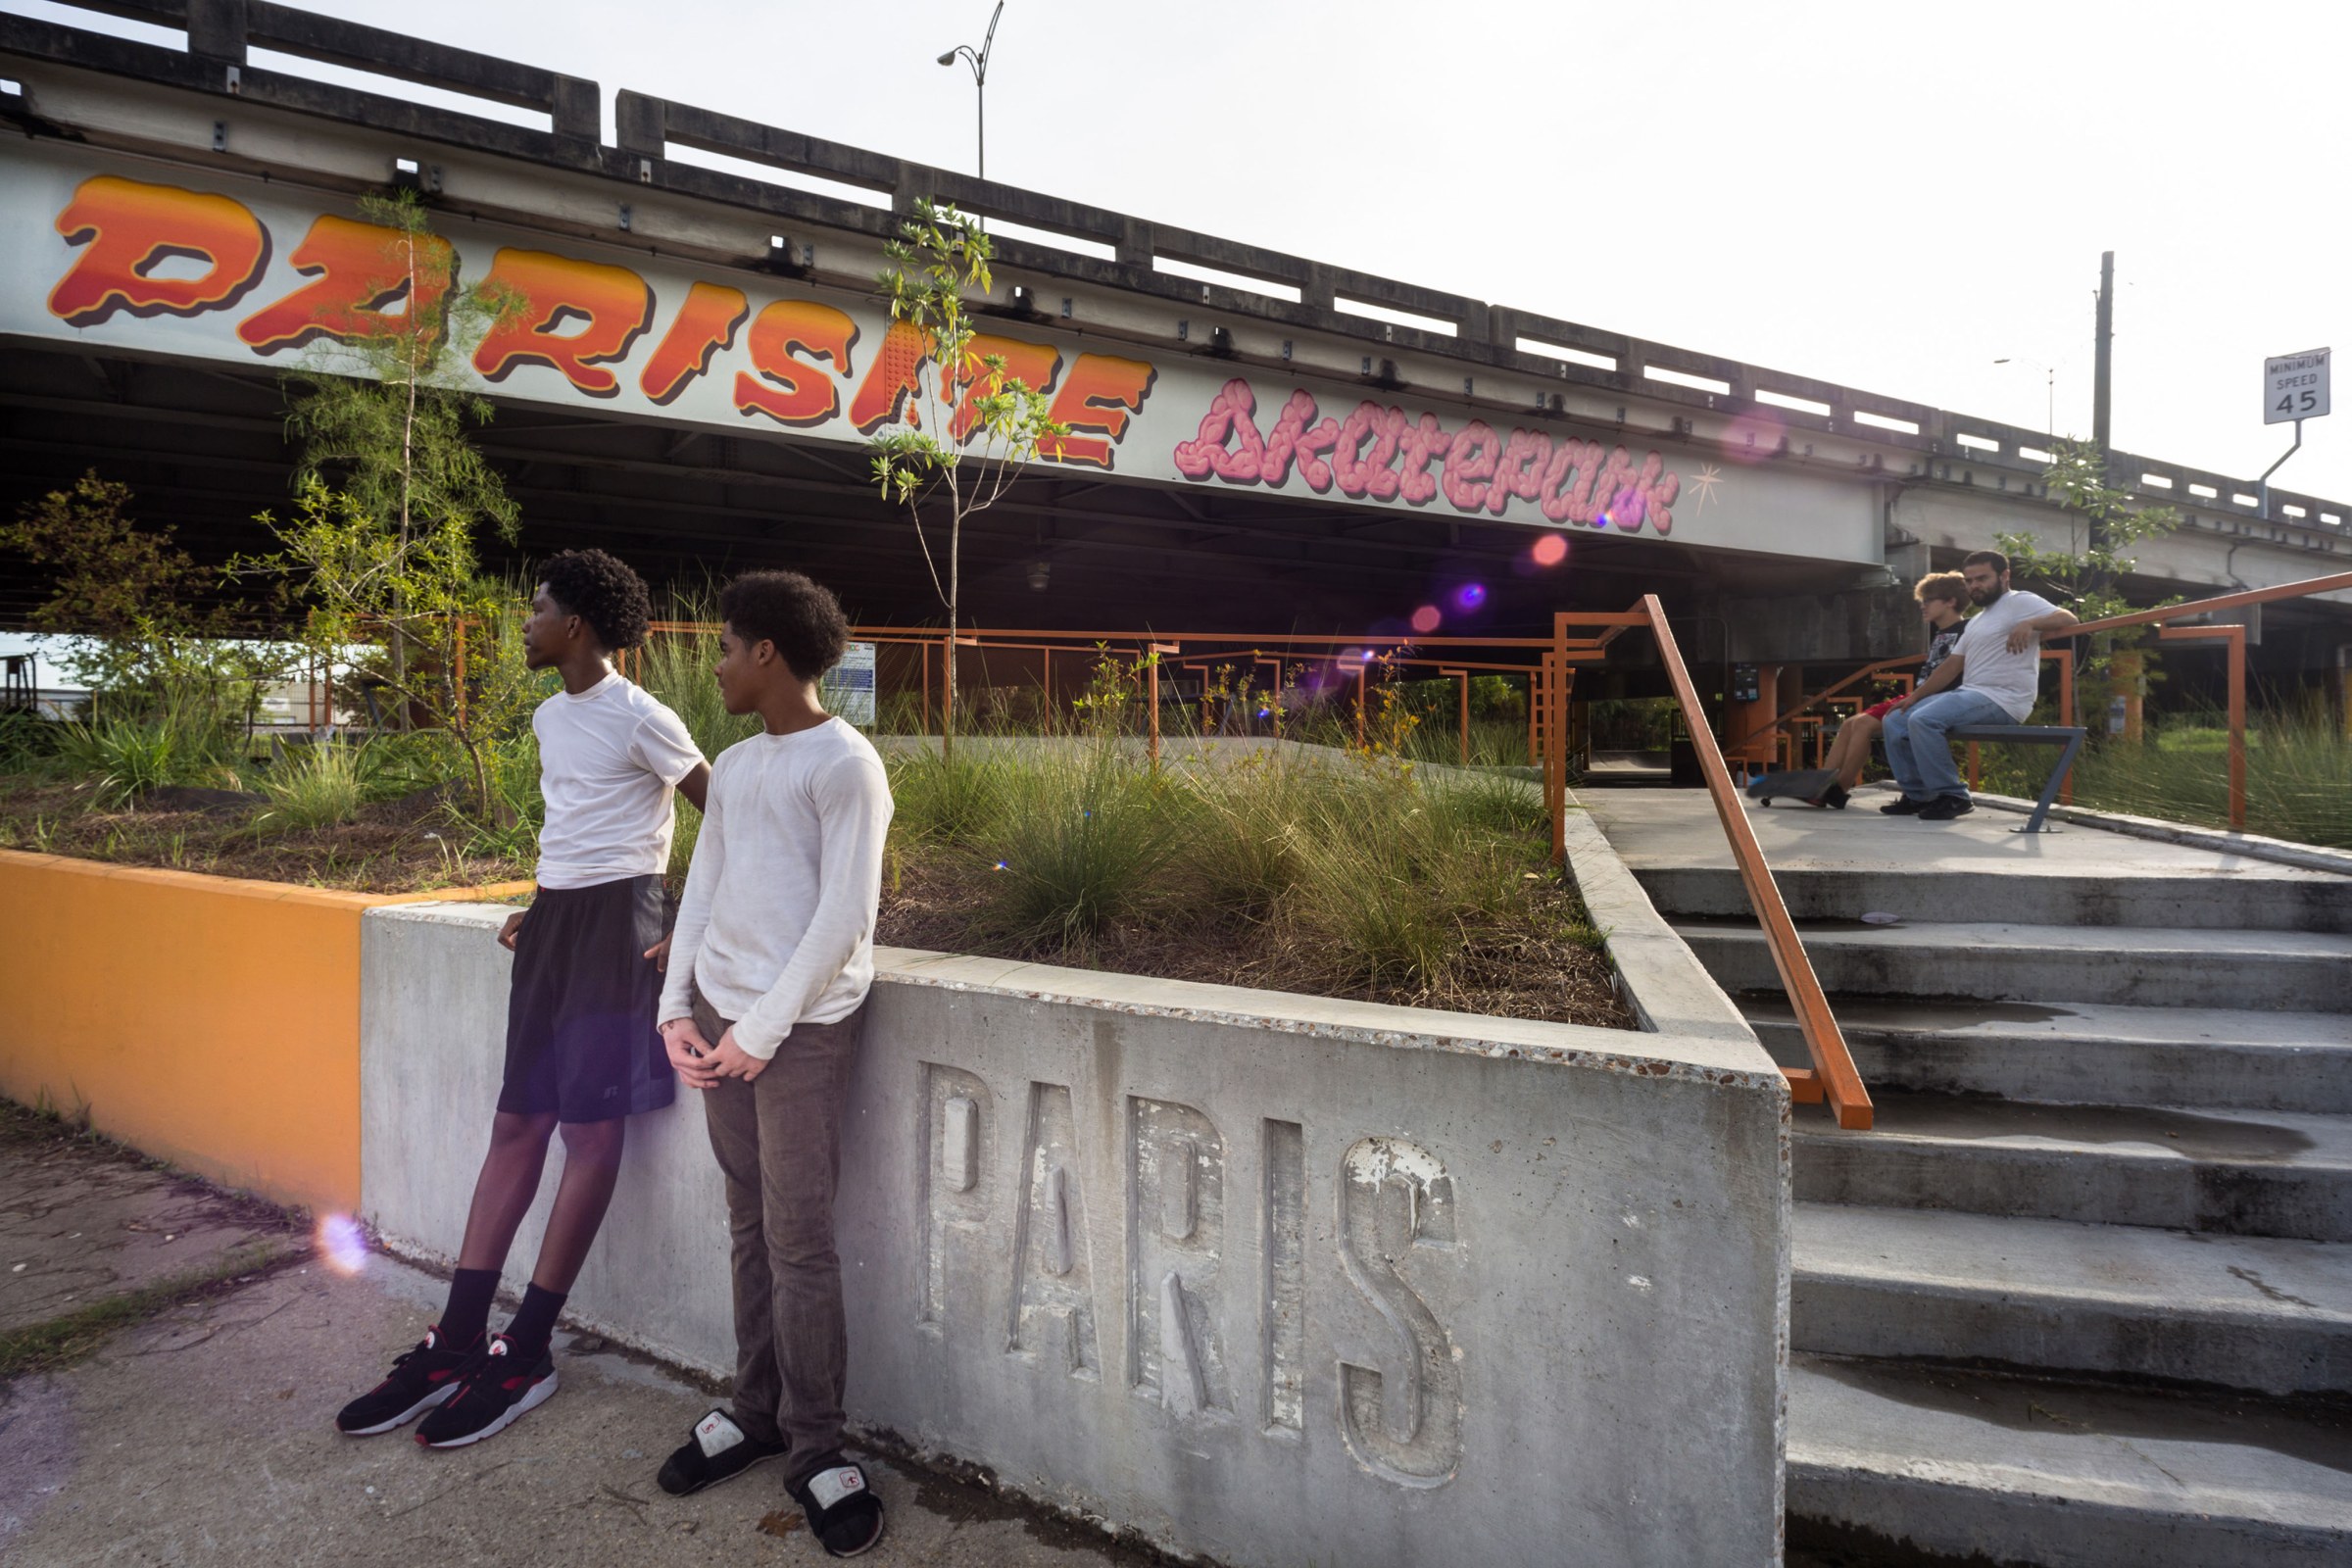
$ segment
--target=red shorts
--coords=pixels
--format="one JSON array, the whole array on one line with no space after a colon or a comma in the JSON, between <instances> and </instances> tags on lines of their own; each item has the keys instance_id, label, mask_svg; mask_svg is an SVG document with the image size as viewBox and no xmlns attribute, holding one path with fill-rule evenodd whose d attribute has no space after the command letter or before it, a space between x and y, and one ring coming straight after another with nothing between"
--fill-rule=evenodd
<instances>
[{"instance_id":1,"label":"red shorts","mask_svg":"<svg viewBox=\"0 0 2352 1568\"><path fill-rule=\"evenodd\" d=\"M1899 704L1900 699L1891 699L1862 710L1861 716L1883 721L1887 712Z\"/></svg>"}]
</instances>

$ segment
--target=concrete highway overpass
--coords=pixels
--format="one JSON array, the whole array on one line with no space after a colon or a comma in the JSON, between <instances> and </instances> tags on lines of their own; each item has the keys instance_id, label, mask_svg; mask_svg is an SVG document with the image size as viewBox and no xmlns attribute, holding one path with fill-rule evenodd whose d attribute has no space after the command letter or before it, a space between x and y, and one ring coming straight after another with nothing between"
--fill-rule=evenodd
<instances>
[{"instance_id":1,"label":"concrete highway overpass","mask_svg":"<svg viewBox=\"0 0 2352 1568\"><path fill-rule=\"evenodd\" d=\"M1912 651L1909 579L2015 529L2061 540L2070 521L2043 494L2044 434L1265 250L622 90L608 143L599 84L257 0L164 0L92 7L170 29L163 44L0 15L0 110L18 133L0 141L0 506L98 469L136 488L141 514L209 558L254 543L253 514L288 500L283 371L320 362L319 312L398 305L344 298L368 248L353 200L400 182L421 188L466 277L499 279L531 307L474 358L499 414L481 439L525 510L519 556L594 542L672 580L777 563L810 570L868 620L939 618L907 523L875 494L861 446L920 368L872 295L884 242L923 196L987 218L1000 249L987 328L1013 368L1049 389L1073 437L966 536L968 613L996 625L1352 631L1397 628L1423 603L1447 608L1450 630L1541 631L1553 608L1619 608L1644 590L1662 594L1695 662L1846 661ZM2181 507L2187 526L2137 551L2142 598L2272 585L2352 567L2352 506L2278 490L2262 517L2250 480L2120 453L2115 466L2146 503ZM2352 602L2271 606L2255 667L2275 679L2332 670L2352 636ZM318 61L372 74L375 91L318 80ZM415 102L410 81L485 106L478 114ZM21 618L38 585L0 586L0 618ZM1562 535L1564 560L1539 565L1536 541Z\"/></svg>"}]
</instances>

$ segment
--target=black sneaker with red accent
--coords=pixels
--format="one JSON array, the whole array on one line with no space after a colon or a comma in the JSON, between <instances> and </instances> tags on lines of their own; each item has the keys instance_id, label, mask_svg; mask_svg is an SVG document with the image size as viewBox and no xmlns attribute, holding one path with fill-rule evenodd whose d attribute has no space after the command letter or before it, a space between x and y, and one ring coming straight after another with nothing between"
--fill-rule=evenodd
<instances>
[{"instance_id":1,"label":"black sneaker with red accent","mask_svg":"<svg viewBox=\"0 0 2352 1568\"><path fill-rule=\"evenodd\" d=\"M415 1348L397 1357L389 1374L375 1388L345 1405L335 1418L338 1429L347 1436L364 1437L390 1432L449 1399L458 1390L458 1377L480 1345L456 1350L444 1346L436 1324Z\"/></svg>"},{"instance_id":2,"label":"black sneaker with red accent","mask_svg":"<svg viewBox=\"0 0 2352 1568\"><path fill-rule=\"evenodd\" d=\"M439 1448L465 1446L495 1435L549 1398L557 1390L558 1380L551 1352L542 1351L535 1363L525 1363L515 1354L512 1340L499 1333L472 1358L458 1376L459 1392L432 1411L419 1426L416 1440L422 1446Z\"/></svg>"}]
</instances>

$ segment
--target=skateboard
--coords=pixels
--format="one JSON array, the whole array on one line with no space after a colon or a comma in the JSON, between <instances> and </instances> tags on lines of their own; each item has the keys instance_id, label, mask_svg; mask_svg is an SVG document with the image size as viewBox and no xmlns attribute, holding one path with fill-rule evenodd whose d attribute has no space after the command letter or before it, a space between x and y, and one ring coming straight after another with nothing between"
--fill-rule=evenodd
<instances>
[{"instance_id":1,"label":"skateboard","mask_svg":"<svg viewBox=\"0 0 2352 1568\"><path fill-rule=\"evenodd\" d=\"M1792 798L1808 802L1824 793L1838 777L1834 768L1766 773L1745 786L1748 794L1767 808L1776 798Z\"/></svg>"}]
</instances>

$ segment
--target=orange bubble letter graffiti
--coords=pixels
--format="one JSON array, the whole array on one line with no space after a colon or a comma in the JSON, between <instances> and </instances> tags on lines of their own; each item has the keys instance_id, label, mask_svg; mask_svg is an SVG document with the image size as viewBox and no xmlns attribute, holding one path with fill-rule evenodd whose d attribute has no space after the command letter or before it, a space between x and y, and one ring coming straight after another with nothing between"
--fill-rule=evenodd
<instances>
[{"instance_id":1,"label":"orange bubble letter graffiti","mask_svg":"<svg viewBox=\"0 0 2352 1568\"><path fill-rule=\"evenodd\" d=\"M958 403L950 433L958 444L967 441L980 418L979 401L1001 394L1006 381L1017 380L1040 395L1051 390L1061 361L1058 351L1052 347L977 332L969 341L957 378ZM1002 360L1004 368L1001 376L989 369L988 360Z\"/></svg>"},{"instance_id":2,"label":"orange bubble letter graffiti","mask_svg":"<svg viewBox=\"0 0 2352 1568\"><path fill-rule=\"evenodd\" d=\"M639 376L641 389L656 405L668 405L697 377L707 372L713 353L730 345L748 313L748 299L739 289L699 281L694 283L673 320Z\"/></svg>"},{"instance_id":3,"label":"orange bubble letter graffiti","mask_svg":"<svg viewBox=\"0 0 2352 1568\"><path fill-rule=\"evenodd\" d=\"M882 344L850 408L849 418L859 433L870 435L884 425L902 419L910 426L920 426L919 411L906 406L915 393L932 345L927 334L907 320L892 320Z\"/></svg>"},{"instance_id":4,"label":"orange bubble letter graffiti","mask_svg":"<svg viewBox=\"0 0 2352 1568\"><path fill-rule=\"evenodd\" d=\"M323 336L352 341L382 335L434 310L450 285L455 258L449 242L432 234L406 234L402 230L324 215L317 220L290 259L293 268L312 281L247 317L237 327L238 337L263 355L302 347ZM406 300L405 315L388 314L388 306Z\"/></svg>"},{"instance_id":5,"label":"orange bubble letter graffiti","mask_svg":"<svg viewBox=\"0 0 2352 1568\"><path fill-rule=\"evenodd\" d=\"M269 232L249 209L226 197L103 175L84 180L54 223L69 245L84 247L49 296L48 309L76 328L98 324L120 311L141 318L163 315L190 316L234 305L260 278L270 259ZM185 260L203 268L198 276L160 277L153 274L173 260Z\"/></svg>"},{"instance_id":6,"label":"orange bubble letter graffiti","mask_svg":"<svg viewBox=\"0 0 2352 1568\"><path fill-rule=\"evenodd\" d=\"M623 268L515 248L501 248L483 286L493 299L513 302L475 350L474 367L488 381L502 382L518 367L537 364L555 368L579 390L595 397L612 397L618 392L617 376L601 366L623 357L651 320L653 290L638 273Z\"/></svg>"},{"instance_id":7,"label":"orange bubble letter graffiti","mask_svg":"<svg viewBox=\"0 0 2352 1568\"><path fill-rule=\"evenodd\" d=\"M1155 378L1155 368L1149 363L1087 352L1078 356L1049 413L1049 417L1066 426L1071 434L1048 437L1039 443L1038 456L1045 460L1093 465L1106 468L1113 466L1113 446L1122 439L1132 414L1140 413Z\"/></svg>"},{"instance_id":8,"label":"orange bubble letter graffiti","mask_svg":"<svg viewBox=\"0 0 2352 1568\"><path fill-rule=\"evenodd\" d=\"M832 376L796 353L830 360L844 376L851 372L851 351L858 332L851 317L831 307L808 301L779 301L764 307L753 323L746 346L757 374L739 370L734 381L734 405L743 416L760 413L788 425L810 426L832 417L839 409L839 394Z\"/></svg>"}]
</instances>

